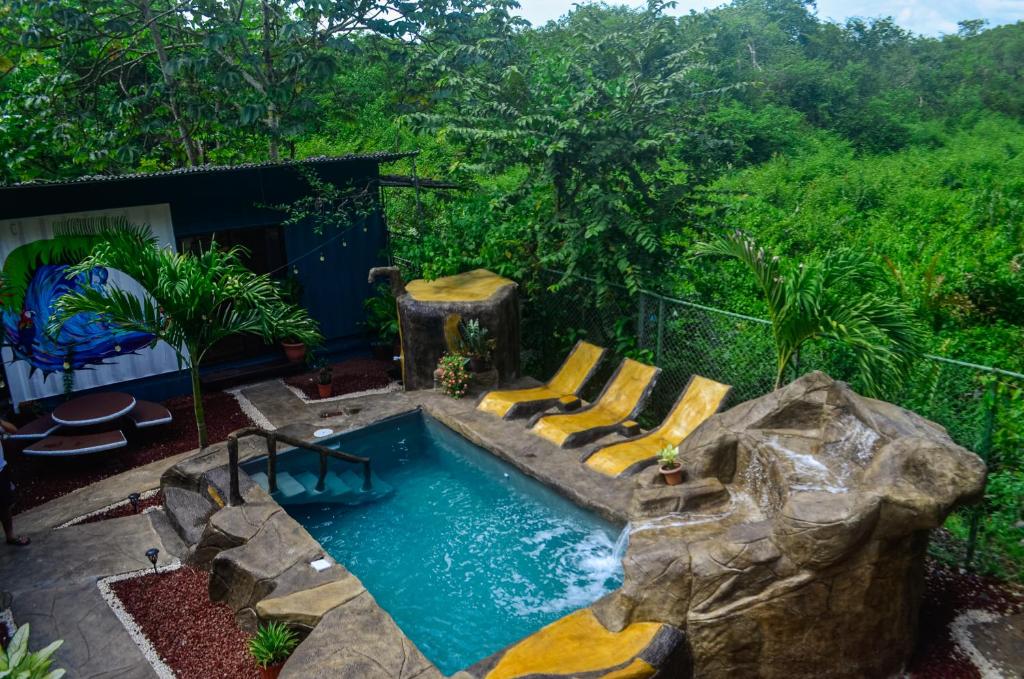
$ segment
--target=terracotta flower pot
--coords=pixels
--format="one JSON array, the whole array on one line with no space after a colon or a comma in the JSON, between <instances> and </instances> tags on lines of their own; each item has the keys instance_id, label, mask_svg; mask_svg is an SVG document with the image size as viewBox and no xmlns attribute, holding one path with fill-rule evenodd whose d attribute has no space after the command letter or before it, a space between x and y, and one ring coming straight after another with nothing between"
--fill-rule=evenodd
<instances>
[{"instance_id":1,"label":"terracotta flower pot","mask_svg":"<svg viewBox=\"0 0 1024 679\"><path fill-rule=\"evenodd\" d=\"M264 667L259 668L261 679L277 679L285 663L278 663L273 665L264 668Z\"/></svg>"},{"instance_id":2,"label":"terracotta flower pot","mask_svg":"<svg viewBox=\"0 0 1024 679\"><path fill-rule=\"evenodd\" d=\"M322 399L332 396L333 390L333 384L326 384L318 383L317 385L319 397Z\"/></svg>"},{"instance_id":3,"label":"terracotta flower pot","mask_svg":"<svg viewBox=\"0 0 1024 679\"><path fill-rule=\"evenodd\" d=\"M676 465L670 468L660 467L659 470L663 477L667 485L679 485L682 481L682 465L677 463Z\"/></svg>"},{"instance_id":4,"label":"terracotta flower pot","mask_svg":"<svg viewBox=\"0 0 1024 679\"><path fill-rule=\"evenodd\" d=\"M306 344L299 342L294 343L290 342L280 342L284 350L287 360L293 363L299 363L305 361L306 351Z\"/></svg>"}]
</instances>

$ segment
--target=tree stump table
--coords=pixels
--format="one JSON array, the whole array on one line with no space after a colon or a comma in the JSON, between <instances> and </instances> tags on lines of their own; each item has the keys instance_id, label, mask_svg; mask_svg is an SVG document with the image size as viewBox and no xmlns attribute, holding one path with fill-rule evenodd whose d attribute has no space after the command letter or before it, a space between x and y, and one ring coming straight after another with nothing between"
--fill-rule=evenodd
<instances>
[{"instance_id":1,"label":"tree stump table","mask_svg":"<svg viewBox=\"0 0 1024 679\"><path fill-rule=\"evenodd\" d=\"M520 325L517 283L486 270L479 269L430 281L419 279L403 284L396 268L371 269L371 281L379 275L388 275L397 303L401 337L402 371L405 390L428 389L434 386L433 373L442 354L458 350L459 326L460 321L478 320L496 342L491 360L501 383L518 378L520 369Z\"/></svg>"}]
</instances>

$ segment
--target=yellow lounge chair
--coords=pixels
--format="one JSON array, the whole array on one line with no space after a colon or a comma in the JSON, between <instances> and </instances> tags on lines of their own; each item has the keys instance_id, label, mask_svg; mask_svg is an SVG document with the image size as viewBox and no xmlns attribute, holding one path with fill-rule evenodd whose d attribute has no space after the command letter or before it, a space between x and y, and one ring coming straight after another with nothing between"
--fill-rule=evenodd
<instances>
[{"instance_id":1,"label":"yellow lounge chair","mask_svg":"<svg viewBox=\"0 0 1024 679\"><path fill-rule=\"evenodd\" d=\"M625 358L594 403L575 412L535 416L530 425L535 433L562 447L572 447L587 443L617 429L637 414L653 388L661 369Z\"/></svg>"},{"instance_id":2,"label":"yellow lounge chair","mask_svg":"<svg viewBox=\"0 0 1024 679\"><path fill-rule=\"evenodd\" d=\"M583 341L578 341L557 373L545 384L539 387L514 390L496 390L485 393L477 404L478 409L506 419L528 416L555 406L568 410L579 405L578 393L593 374L605 353L605 349Z\"/></svg>"},{"instance_id":3,"label":"yellow lounge chair","mask_svg":"<svg viewBox=\"0 0 1024 679\"><path fill-rule=\"evenodd\" d=\"M703 422L720 409L732 387L700 376L694 375L661 425L646 434L622 442L609 445L587 453L581 460L590 468L609 476L616 477L634 473L655 462L658 452L667 446L678 446Z\"/></svg>"}]
</instances>

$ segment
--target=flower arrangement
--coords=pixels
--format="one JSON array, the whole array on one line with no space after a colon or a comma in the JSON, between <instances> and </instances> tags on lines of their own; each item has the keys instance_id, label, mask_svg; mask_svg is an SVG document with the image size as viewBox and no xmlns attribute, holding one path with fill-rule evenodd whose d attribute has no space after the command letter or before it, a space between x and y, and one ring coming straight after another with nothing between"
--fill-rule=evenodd
<instances>
[{"instance_id":1,"label":"flower arrangement","mask_svg":"<svg viewBox=\"0 0 1024 679\"><path fill-rule=\"evenodd\" d=\"M445 353L439 361L436 373L438 383L444 393L454 398L462 398L467 392L470 379L470 375L466 366L468 360L464 355Z\"/></svg>"}]
</instances>

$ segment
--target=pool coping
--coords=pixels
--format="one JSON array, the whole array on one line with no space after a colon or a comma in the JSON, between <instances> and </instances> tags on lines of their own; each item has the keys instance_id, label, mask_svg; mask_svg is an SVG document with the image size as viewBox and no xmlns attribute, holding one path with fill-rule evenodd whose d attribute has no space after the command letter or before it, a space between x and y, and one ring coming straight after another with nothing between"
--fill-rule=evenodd
<instances>
[{"instance_id":1,"label":"pool coping","mask_svg":"<svg viewBox=\"0 0 1024 679\"><path fill-rule=\"evenodd\" d=\"M309 634L286 664L281 679L331 671L336 675L357 670L360 676L402 677L408 679L441 679L445 675L423 654L350 571L327 555L327 550L242 470L244 506L223 508L220 498L227 497L225 455L219 450L197 455L168 470L161 483L186 489L211 506L200 535L189 541L193 560L211 567L211 599L228 602L243 628L254 629L257 623L273 619L293 623L301 617ZM525 422L508 422L476 412L471 397L458 401L433 392L418 391L351 399L347 403L354 416L321 418L319 422L295 422L281 430L313 441L312 430L342 424L330 436L340 435L419 410L583 508L619 525L626 523L633 480L609 479L580 465L578 451L562 450L525 430ZM318 612L294 610L293 603L308 608L311 590L344 592L336 606L320 601ZM251 541L274 545L269 559L243 557ZM332 565L325 573L310 574L310 557L327 557ZM242 462L265 457L258 446L245 446ZM232 587L248 588L246 596L232 595ZM234 522L245 535L228 535ZM237 521L247 505L250 516ZM374 412L360 415L365 403ZM452 677L469 677L464 668ZM168 503L169 516L175 513L174 503ZM365 629L358 629L357 620L367 622ZM489 659L483 657L470 668ZM243 565L247 559L256 565Z\"/></svg>"}]
</instances>

